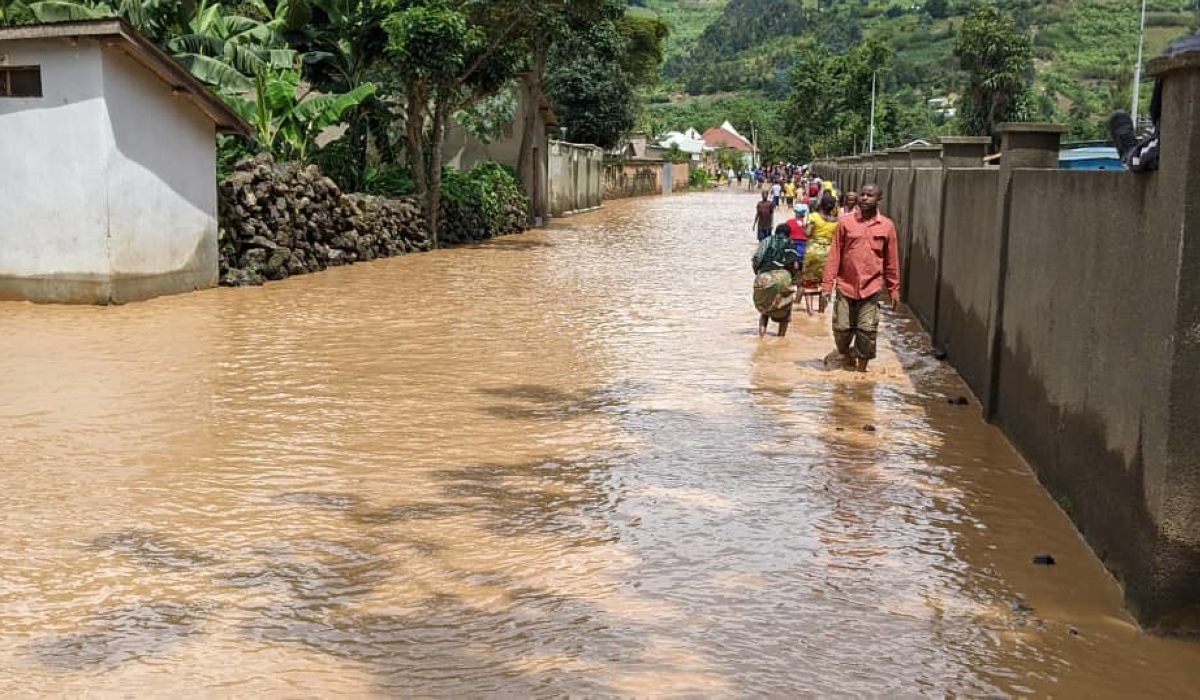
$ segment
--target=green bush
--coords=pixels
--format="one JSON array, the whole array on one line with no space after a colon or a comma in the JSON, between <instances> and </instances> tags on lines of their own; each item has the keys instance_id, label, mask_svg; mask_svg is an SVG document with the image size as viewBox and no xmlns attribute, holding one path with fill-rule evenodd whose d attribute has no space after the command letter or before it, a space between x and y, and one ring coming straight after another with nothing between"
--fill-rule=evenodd
<instances>
[{"instance_id":1,"label":"green bush","mask_svg":"<svg viewBox=\"0 0 1200 700\"><path fill-rule=\"evenodd\" d=\"M404 166L387 166L380 168L368 168L363 179L363 193L394 198L413 194L416 190L411 168Z\"/></svg>"},{"instance_id":2,"label":"green bush","mask_svg":"<svg viewBox=\"0 0 1200 700\"><path fill-rule=\"evenodd\" d=\"M1192 22L1192 16L1188 14L1183 14L1176 12L1149 12L1146 18L1146 27L1189 27Z\"/></svg>"},{"instance_id":3,"label":"green bush","mask_svg":"<svg viewBox=\"0 0 1200 700\"><path fill-rule=\"evenodd\" d=\"M442 192L443 203L442 210L446 243L452 243L484 239L518 232L526 228L529 208L528 198L514 172L510 169L492 162L485 162L476 165L470 172L463 172L447 166L443 171Z\"/></svg>"},{"instance_id":4,"label":"green bush","mask_svg":"<svg viewBox=\"0 0 1200 700\"><path fill-rule=\"evenodd\" d=\"M689 184L692 188L703 189L708 186L709 178L708 172L701 168L696 168L691 170L689 177Z\"/></svg>"}]
</instances>

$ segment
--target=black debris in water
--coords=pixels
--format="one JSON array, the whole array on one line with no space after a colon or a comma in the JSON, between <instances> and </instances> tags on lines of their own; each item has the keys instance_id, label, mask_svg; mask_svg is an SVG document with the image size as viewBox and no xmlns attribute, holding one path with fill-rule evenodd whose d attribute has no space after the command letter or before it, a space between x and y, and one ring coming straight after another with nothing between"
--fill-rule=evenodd
<instances>
[{"instance_id":1,"label":"black debris in water","mask_svg":"<svg viewBox=\"0 0 1200 700\"><path fill-rule=\"evenodd\" d=\"M963 396L959 396L948 400L949 404L958 406L969 405L969 400Z\"/></svg>"},{"instance_id":2,"label":"black debris in water","mask_svg":"<svg viewBox=\"0 0 1200 700\"><path fill-rule=\"evenodd\" d=\"M1043 565L1048 566L1056 564L1054 557L1048 554L1034 556L1032 562L1036 565Z\"/></svg>"},{"instance_id":3,"label":"black debris in water","mask_svg":"<svg viewBox=\"0 0 1200 700\"><path fill-rule=\"evenodd\" d=\"M935 348L930 353L933 358L940 361L944 361L948 355L946 351L942 349Z\"/></svg>"},{"instance_id":4,"label":"black debris in water","mask_svg":"<svg viewBox=\"0 0 1200 700\"><path fill-rule=\"evenodd\" d=\"M865 431L870 432L874 432L876 431L876 427L874 425L870 424L865 424L862 429Z\"/></svg>"}]
</instances>

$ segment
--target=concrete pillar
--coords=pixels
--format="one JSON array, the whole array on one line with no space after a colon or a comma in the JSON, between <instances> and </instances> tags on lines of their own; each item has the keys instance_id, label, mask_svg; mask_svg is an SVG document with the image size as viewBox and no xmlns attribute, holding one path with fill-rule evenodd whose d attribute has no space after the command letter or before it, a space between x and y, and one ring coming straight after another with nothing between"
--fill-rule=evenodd
<instances>
[{"instance_id":1,"label":"concrete pillar","mask_svg":"<svg viewBox=\"0 0 1200 700\"><path fill-rule=\"evenodd\" d=\"M862 169L862 155L856 155L846 158L847 166L842 176L841 183L844 190L857 191L860 183L859 180Z\"/></svg>"},{"instance_id":2,"label":"concrete pillar","mask_svg":"<svg viewBox=\"0 0 1200 700\"><path fill-rule=\"evenodd\" d=\"M932 145L928 146L914 146L909 149L910 165L914 168L926 168L941 167L941 161L942 147L939 145Z\"/></svg>"},{"instance_id":3,"label":"concrete pillar","mask_svg":"<svg viewBox=\"0 0 1200 700\"><path fill-rule=\"evenodd\" d=\"M1166 398L1152 423L1163 427L1162 431L1145 430L1142 484L1146 506L1155 537L1138 554L1137 579L1125 581L1127 599L1142 624L1148 627L1200 632L1200 511L1200 434L1195 421L1200 414L1200 285L1195 284L1195 271L1200 268L1200 203L1195 195L1200 185L1200 51L1194 51L1150 60L1146 73L1162 83L1162 97L1160 170L1153 175L1139 174L1130 177L1152 177L1150 192L1157 230L1173 232L1166 246L1179 245L1178 265L1161 272L1171 276L1176 293L1172 329L1164 335L1169 351Z\"/></svg>"},{"instance_id":4,"label":"concrete pillar","mask_svg":"<svg viewBox=\"0 0 1200 700\"><path fill-rule=\"evenodd\" d=\"M897 222L897 232L900 245L902 298L925 324L932 337L936 315L932 304L919 302L922 296L919 292L914 300L914 266L929 265L931 261L925 259L918 261L914 259L914 246L916 235L914 224L920 197L919 187L925 176L919 176L918 171L941 169L942 165L941 159L942 149L940 145L913 146L908 149L909 165L912 170L910 184L906 192L893 194L908 198L900 208L908 214ZM922 272L932 272L932 279L927 283L936 286L938 274L934 258L931 271L927 268ZM940 198L937 212L940 219ZM921 214L928 213L922 210Z\"/></svg>"},{"instance_id":5,"label":"concrete pillar","mask_svg":"<svg viewBox=\"0 0 1200 700\"><path fill-rule=\"evenodd\" d=\"M944 167L951 168L983 167L983 158L987 153L987 149L991 142L991 138L984 136L945 136L939 138L942 148L942 159Z\"/></svg>"},{"instance_id":6,"label":"concrete pillar","mask_svg":"<svg viewBox=\"0 0 1200 700\"><path fill-rule=\"evenodd\" d=\"M1007 271L1008 244L1011 213L1011 183L1013 170L1031 168L1057 168L1061 135L1067 131L1064 125L1041 123L1005 123L1000 125L1001 139L1001 157L997 191L997 224L998 228L996 258L1000 263L992 305L988 320L988 354L987 363L989 378L982 400L985 418L990 421L995 417L999 374L999 363L1003 342L1001 323L1004 302Z\"/></svg>"},{"instance_id":7,"label":"concrete pillar","mask_svg":"<svg viewBox=\"0 0 1200 700\"><path fill-rule=\"evenodd\" d=\"M1001 137L1001 168L1009 172L1016 168L1057 168L1061 136L1067 131L1064 125L1040 123L1005 123L1000 125Z\"/></svg>"}]
</instances>

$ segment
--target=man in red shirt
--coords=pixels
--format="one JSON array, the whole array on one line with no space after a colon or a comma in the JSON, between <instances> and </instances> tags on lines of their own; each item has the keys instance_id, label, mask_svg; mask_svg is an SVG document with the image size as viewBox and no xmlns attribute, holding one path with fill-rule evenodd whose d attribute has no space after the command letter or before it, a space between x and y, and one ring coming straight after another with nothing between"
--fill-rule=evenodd
<instances>
[{"instance_id":1,"label":"man in red shirt","mask_svg":"<svg viewBox=\"0 0 1200 700\"><path fill-rule=\"evenodd\" d=\"M894 309L898 300L900 280L897 237L894 222L878 212L878 204L884 193L877 184L867 184L860 190L857 209L839 220L826 265L821 290L825 301L833 293L836 282L837 292L833 314L833 330L837 349L825 358L827 364L840 356L861 372L866 372L868 362L876 356L876 339L880 315L879 300L885 291Z\"/></svg>"}]
</instances>

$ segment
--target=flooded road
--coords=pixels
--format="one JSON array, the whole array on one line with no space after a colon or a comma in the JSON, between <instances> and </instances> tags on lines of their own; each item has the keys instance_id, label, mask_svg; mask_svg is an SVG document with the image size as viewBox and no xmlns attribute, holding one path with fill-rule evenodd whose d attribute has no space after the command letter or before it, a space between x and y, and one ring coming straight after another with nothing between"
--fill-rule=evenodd
<instances>
[{"instance_id":1,"label":"flooded road","mask_svg":"<svg viewBox=\"0 0 1200 700\"><path fill-rule=\"evenodd\" d=\"M980 421L978 408L947 403L967 391L951 371L925 356L926 340L904 315L887 315L880 358L866 377L822 369L819 358L831 348L827 320L799 312L788 338L757 338L749 266L753 196L722 193L618 202L539 231L481 245L354 266L253 289L222 289L108 309L0 303L0 696L269 697L367 696L900 697L925 696L1194 697L1200 694L1200 644L1142 636L1119 607L1119 590L1000 434ZM1032 555L1053 553L1055 567L1033 567Z\"/></svg>"}]
</instances>

